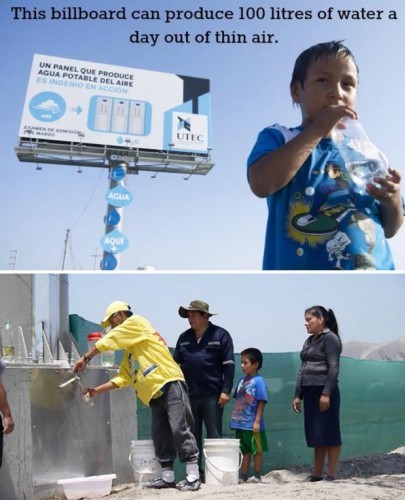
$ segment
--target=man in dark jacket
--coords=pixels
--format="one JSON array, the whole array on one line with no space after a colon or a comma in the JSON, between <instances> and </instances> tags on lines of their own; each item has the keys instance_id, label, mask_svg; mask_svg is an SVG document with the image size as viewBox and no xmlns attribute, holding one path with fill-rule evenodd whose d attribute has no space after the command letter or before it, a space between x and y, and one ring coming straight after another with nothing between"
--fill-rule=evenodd
<instances>
[{"instance_id":1,"label":"man in dark jacket","mask_svg":"<svg viewBox=\"0 0 405 500\"><path fill-rule=\"evenodd\" d=\"M199 300L193 300L188 307L180 307L178 313L183 318L187 318L191 327L180 335L175 348L174 357L182 369L188 386L194 422L194 432L199 450L199 462L200 474L204 477L201 465L202 455L202 442L203 422L205 426L207 439L222 438L222 419L224 406L229 402L232 389L235 367L233 343L231 336L226 330L213 324L209 320L214 314L209 312L209 304Z\"/></svg>"}]
</instances>

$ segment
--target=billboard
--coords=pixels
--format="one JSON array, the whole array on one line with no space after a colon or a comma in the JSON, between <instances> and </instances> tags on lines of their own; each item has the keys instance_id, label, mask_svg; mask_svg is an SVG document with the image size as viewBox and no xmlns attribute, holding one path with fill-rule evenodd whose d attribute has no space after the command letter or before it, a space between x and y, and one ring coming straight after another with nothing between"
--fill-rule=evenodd
<instances>
[{"instance_id":1,"label":"billboard","mask_svg":"<svg viewBox=\"0 0 405 500\"><path fill-rule=\"evenodd\" d=\"M21 138L60 142L83 142L87 144L130 147L146 150L168 150L206 155L211 148L210 129L210 80L172 74L35 54L33 60L19 133Z\"/></svg>"}]
</instances>

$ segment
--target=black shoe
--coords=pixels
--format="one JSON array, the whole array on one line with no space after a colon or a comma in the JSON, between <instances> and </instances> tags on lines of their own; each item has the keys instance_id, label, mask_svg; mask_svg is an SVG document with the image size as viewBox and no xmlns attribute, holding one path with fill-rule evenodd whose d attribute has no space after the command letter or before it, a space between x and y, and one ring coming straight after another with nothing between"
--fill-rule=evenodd
<instances>
[{"instance_id":1,"label":"black shoe","mask_svg":"<svg viewBox=\"0 0 405 500\"><path fill-rule=\"evenodd\" d=\"M186 479L180 482L176 485L176 488L180 491L195 491L199 490L201 486L201 482L199 478L191 482Z\"/></svg>"},{"instance_id":2,"label":"black shoe","mask_svg":"<svg viewBox=\"0 0 405 500\"><path fill-rule=\"evenodd\" d=\"M175 482L168 482L163 479L164 478L161 478L150 481L144 485L144 488L157 489L175 488L176 486Z\"/></svg>"},{"instance_id":3,"label":"black shoe","mask_svg":"<svg viewBox=\"0 0 405 500\"><path fill-rule=\"evenodd\" d=\"M309 476L303 481L308 482L313 482L322 481L323 479L323 477L319 477L314 475L311 475Z\"/></svg>"},{"instance_id":4,"label":"black shoe","mask_svg":"<svg viewBox=\"0 0 405 500\"><path fill-rule=\"evenodd\" d=\"M336 479L335 477L328 475L325 477L325 481L335 481Z\"/></svg>"}]
</instances>

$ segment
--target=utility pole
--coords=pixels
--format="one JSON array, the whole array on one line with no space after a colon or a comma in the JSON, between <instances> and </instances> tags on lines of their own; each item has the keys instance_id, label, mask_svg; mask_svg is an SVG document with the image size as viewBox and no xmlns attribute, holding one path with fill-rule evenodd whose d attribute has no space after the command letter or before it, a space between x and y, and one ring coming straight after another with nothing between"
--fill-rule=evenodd
<instances>
[{"instance_id":1,"label":"utility pole","mask_svg":"<svg viewBox=\"0 0 405 500\"><path fill-rule=\"evenodd\" d=\"M98 247L96 247L95 254L93 254L90 256L94 258L94 263L93 270L96 270L97 259L102 256L102 254L98 254Z\"/></svg>"},{"instance_id":2,"label":"utility pole","mask_svg":"<svg viewBox=\"0 0 405 500\"><path fill-rule=\"evenodd\" d=\"M65 266L67 251L67 246L69 238L70 229L67 229L65 241L63 259L62 266L62 270L64 270Z\"/></svg>"},{"instance_id":3,"label":"utility pole","mask_svg":"<svg viewBox=\"0 0 405 500\"><path fill-rule=\"evenodd\" d=\"M18 250L12 250L10 251L9 264L9 268L13 270L17 269L16 268L16 266Z\"/></svg>"}]
</instances>

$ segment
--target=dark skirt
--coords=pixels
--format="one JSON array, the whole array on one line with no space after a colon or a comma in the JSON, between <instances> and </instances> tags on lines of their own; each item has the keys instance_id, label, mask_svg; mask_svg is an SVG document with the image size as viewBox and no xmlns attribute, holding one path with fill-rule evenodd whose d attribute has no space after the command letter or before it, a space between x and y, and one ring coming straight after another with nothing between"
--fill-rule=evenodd
<instances>
[{"instance_id":1,"label":"dark skirt","mask_svg":"<svg viewBox=\"0 0 405 500\"><path fill-rule=\"evenodd\" d=\"M305 435L308 447L323 447L338 446L342 445L341 438L339 413L340 411L340 394L338 385L334 388L330 396L330 406L328 411L321 412L319 408L319 402L322 392L323 386L303 386L304 413Z\"/></svg>"}]
</instances>

